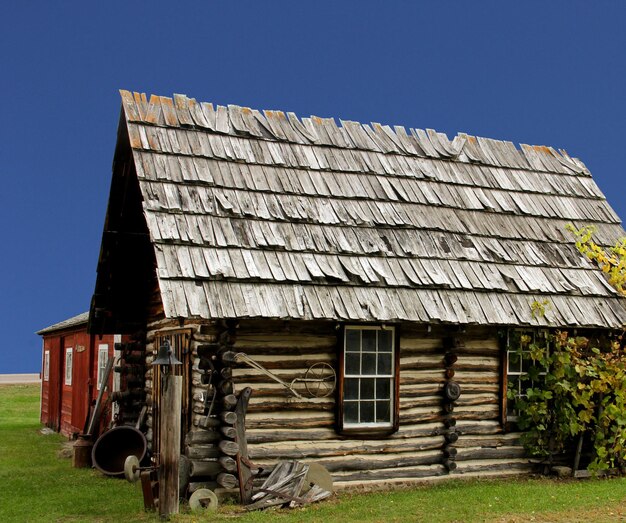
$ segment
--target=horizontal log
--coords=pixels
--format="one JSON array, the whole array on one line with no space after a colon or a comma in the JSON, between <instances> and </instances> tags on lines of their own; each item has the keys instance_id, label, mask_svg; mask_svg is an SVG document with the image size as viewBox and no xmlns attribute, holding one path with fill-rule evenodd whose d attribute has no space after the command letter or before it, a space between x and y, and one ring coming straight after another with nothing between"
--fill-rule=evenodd
<instances>
[{"instance_id":1,"label":"horizontal log","mask_svg":"<svg viewBox=\"0 0 626 523\"><path fill-rule=\"evenodd\" d=\"M216 477L219 473L223 472L222 466L217 460L205 461L194 460L190 460L190 477Z\"/></svg>"},{"instance_id":2,"label":"horizontal log","mask_svg":"<svg viewBox=\"0 0 626 523\"><path fill-rule=\"evenodd\" d=\"M229 410L233 410L235 407L237 403L237 397L233 394L228 394L221 399L221 403L224 409Z\"/></svg>"},{"instance_id":3,"label":"horizontal log","mask_svg":"<svg viewBox=\"0 0 626 523\"><path fill-rule=\"evenodd\" d=\"M226 472L236 472L237 470L237 465L236 460L229 456L223 456L218 459L219 463Z\"/></svg>"},{"instance_id":4,"label":"horizontal log","mask_svg":"<svg viewBox=\"0 0 626 523\"><path fill-rule=\"evenodd\" d=\"M499 421L496 419L478 420L469 418L471 419L462 419L457 421L456 429L460 434L475 435L494 435L503 433L503 429Z\"/></svg>"},{"instance_id":5,"label":"horizontal log","mask_svg":"<svg viewBox=\"0 0 626 523\"><path fill-rule=\"evenodd\" d=\"M456 444L457 447L478 447L493 448L503 446L522 446L520 433L506 433L508 434L485 435L468 435L462 434L462 436Z\"/></svg>"},{"instance_id":6,"label":"horizontal log","mask_svg":"<svg viewBox=\"0 0 626 523\"><path fill-rule=\"evenodd\" d=\"M205 459L217 458L222 454L217 445L195 445L193 446L187 446L185 449L185 455L190 459L196 459L200 460Z\"/></svg>"},{"instance_id":7,"label":"horizontal log","mask_svg":"<svg viewBox=\"0 0 626 523\"><path fill-rule=\"evenodd\" d=\"M237 432L235 428L231 426L222 426L221 428L220 426L220 431L225 438L235 439Z\"/></svg>"},{"instance_id":8,"label":"horizontal log","mask_svg":"<svg viewBox=\"0 0 626 523\"><path fill-rule=\"evenodd\" d=\"M232 473L222 472L217 476L216 481L220 487L230 489L234 488L238 486L238 480Z\"/></svg>"},{"instance_id":9,"label":"horizontal log","mask_svg":"<svg viewBox=\"0 0 626 523\"><path fill-rule=\"evenodd\" d=\"M417 413L412 413L400 414L400 425L407 423L432 422L442 422L445 416L442 411L429 411L431 412Z\"/></svg>"},{"instance_id":10,"label":"horizontal log","mask_svg":"<svg viewBox=\"0 0 626 523\"><path fill-rule=\"evenodd\" d=\"M459 448L456 459L459 461L503 459L511 459L528 457L524 448L519 446L501 446L503 447L491 448Z\"/></svg>"},{"instance_id":11,"label":"horizontal log","mask_svg":"<svg viewBox=\"0 0 626 523\"><path fill-rule=\"evenodd\" d=\"M335 472L332 477L336 481L350 481L355 482L371 480L377 480L400 479L405 478L409 479L416 478L424 478L441 476L447 474L445 467L441 463L428 466L405 467L399 468L386 469L341 473Z\"/></svg>"},{"instance_id":12,"label":"horizontal log","mask_svg":"<svg viewBox=\"0 0 626 523\"><path fill-rule=\"evenodd\" d=\"M467 406L472 406L491 405L495 404L500 405L500 399L498 396L491 394L484 394L476 395L468 394L463 390L458 400L455 401L456 405L460 407Z\"/></svg>"},{"instance_id":13,"label":"horizontal log","mask_svg":"<svg viewBox=\"0 0 626 523\"><path fill-rule=\"evenodd\" d=\"M279 352L282 354L297 354L307 350L316 349L314 350L327 349L330 353L337 345L337 338L336 334L331 335L295 334L290 335L277 333L269 334L266 330L265 334L259 335L252 335L239 333L236 344L236 350L245 352L250 355L261 352Z\"/></svg>"},{"instance_id":14,"label":"horizontal log","mask_svg":"<svg viewBox=\"0 0 626 523\"><path fill-rule=\"evenodd\" d=\"M237 414L234 412L229 411L225 411L220 414L220 420L224 423L231 425L235 424L237 420Z\"/></svg>"},{"instance_id":15,"label":"horizontal log","mask_svg":"<svg viewBox=\"0 0 626 523\"><path fill-rule=\"evenodd\" d=\"M308 429L292 430L294 429L280 430L271 428L265 429L247 430L246 437L248 444L255 444L292 441L297 440L317 440L315 441L342 439L333 429Z\"/></svg>"},{"instance_id":16,"label":"horizontal log","mask_svg":"<svg viewBox=\"0 0 626 523\"><path fill-rule=\"evenodd\" d=\"M218 444L220 451L224 454L228 456L235 456L239 451L239 446L236 442L227 440L221 440Z\"/></svg>"},{"instance_id":17,"label":"horizontal log","mask_svg":"<svg viewBox=\"0 0 626 523\"><path fill-rule=\"evenodd\" d=\"M288 401L289 397L282 401L266 401L268 400L250 402L248 409L249 413L271 412L275 412L278 410L295 410L299 411L303 410L312 411L310 410L321 411L334 411L335 407L335 401L309 401L305 400L295 401Z\"/></svg>"},{"instance_id":18,"label":"horizontal log","mask_svg":"<svg viewBox=\"0 0 626 523\"><path fill-rule=\"evenodd\" d=\"M454 365L455 375L461 372L493 372L498 373L499 371L500 365L499 361L492 361L481 363L466 361L461 359Z\"/></svg>"},{"instance_id":19,"label":"horizontal log","mask_svg":"<svg viewBox=\"0 0 626 523\"><path fill-rule=\"evenodd\" d=\"M400 453L404 452L415 453L441 449L444 443L443 435L434 437L422 438L387 440L358 440L336 441L302 441L280 442L273 444L252 444L248 441L248 450L251 457L257 460L278 458L285 459L325 458L339 456L366 455L372 457L378 455Z\"/></svg>"},{"instance_id":20,"label":"horizontal log","mask_svg":"<svg viewBox=\"0 0 626 523\"><path fill-rule=\"evenodd\" d=\"M343 456L330 459L315 459L315 463L323 465L331 474L361 471L368 472L389 469L398 469L410 467L433 465L441 463L443 458L441 451L432 451L415 453L410 452L398 454ZM256 460L255 464L262 468L267 468L269 463L262 460ZM303 459L305 463L311 460Z\"/></svg>"},{"instance_id":21,"label":"horizontal log","mask_svg":"<svg viewBox=\"0 0 626 523\"><path fill-rule=\"evenodd\" d=\"M511 460L499 461L490 460L486 461L474 461L458 462L457 474L474 473L478 472L479 473L488 472L493 474L499 471L508 471L521 470L531 472L537 469L537 465L527 460L523 460L509 461Z\"/></svg>"},{"instance_id":22,"label":"horizontal log","mask_svg":"<svg viewBox=\"0 0 626 523\"><path fill-rule=\"evenodd\" d=\"M272 428L276 429L285 428L293 429L304 428L313 428L330 427L334 426L334 419L311 417L303 415L300 419L271 419L267 418L251 419L246 422L246 429L267 428Z\"/></svg>"},{"instance_id":23,"label":"horizontal log","mask_svg":"<svg viewBox=\"0 0 626 523\"><path fill-rule=\"evenodd\" d=\"M197 430L192 430L186 434L185 439L185 444L190 445L203 444L215 442L221 439L220 433L216 430L208 429L203 430L201 429L195 429Z\"/></svg>"},{"instance_id":24,"label":"horizontal log","mask_svg":"<svg viewBox=\"0 0 626 523\"><path fill-rule=\"evenodd\" d=\"M428 339L430 338L413 337L408 333L403 332L400 341L400 347L401 353L404 351L443 351L443 346L442 339L436 338Z\"/></svg>"},{"instance_id":25,"label":"horizontal log","mask_svg":"<svg viewBox=\"0 0 626 523\"><path fill-rule=\"evenodd\" d=\"M439 370L423 370L425 371L411 370L400 373L400 386L407 385L414 385L428 383L440 383L445 381L445 370L443 367Z\"/></svg>"}]
</instances>

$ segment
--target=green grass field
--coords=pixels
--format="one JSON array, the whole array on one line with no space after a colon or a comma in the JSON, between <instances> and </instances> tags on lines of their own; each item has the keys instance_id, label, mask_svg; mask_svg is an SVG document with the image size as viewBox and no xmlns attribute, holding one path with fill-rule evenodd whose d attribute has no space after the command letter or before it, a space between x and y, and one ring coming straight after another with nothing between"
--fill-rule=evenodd
<instances>
[{"instance_id":1,"label":"green grass field","mask_svg":"<svg viewBox=\"0 0 626 523\"><path fill-rule=\"evenodd\" d=\"M514 522L537 521L551 522L626 521L626 478L608 480L562 481L542 479L471 481L453 481L403 490L363 494L343 493L330 500L301 509L246 513L237 505L223 505L217 514L203 515L182 514L171 519L182 522L210 521L265 522L275 521L298 522L348 523L352 521L385 522L391 521L458 522L490 521L497 522ZM57 457L65 438L58 435L41 435L39 421L39 385L1 385L0 390L0 522L36 522L40 521L85 522L112 522L159 521L155 515L144 513L139 485L120 480L106 478L94 470L72 468L70 459Z\"/></svg>"}]
</instances>

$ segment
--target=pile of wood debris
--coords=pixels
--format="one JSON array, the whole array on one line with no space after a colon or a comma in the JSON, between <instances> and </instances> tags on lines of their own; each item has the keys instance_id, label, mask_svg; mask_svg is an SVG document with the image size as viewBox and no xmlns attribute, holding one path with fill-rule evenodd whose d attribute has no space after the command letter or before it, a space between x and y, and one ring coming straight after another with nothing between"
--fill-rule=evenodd
<instances>
[{"instance_id":1,"label":"pile of wood debris","mask_svg":"<svg viewBox=\"0 0 626 523\"><path fill-rule=\"evenodd\" d=\"M251 497L252 502L244 507L248 510L264 509L274 506L282 506L291 508L322 500L330 496L333 489L331 476L323 466L315 463L307 464L293 460L279 462L264 482L261 487L255 490Z\"/></svg>"}]
</instances>

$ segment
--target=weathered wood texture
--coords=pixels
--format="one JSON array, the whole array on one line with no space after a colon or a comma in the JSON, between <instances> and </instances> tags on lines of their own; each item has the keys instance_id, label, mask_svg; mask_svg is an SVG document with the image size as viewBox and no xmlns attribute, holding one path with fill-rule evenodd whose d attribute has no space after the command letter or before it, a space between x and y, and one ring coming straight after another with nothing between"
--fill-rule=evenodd
<instances>
[{"instance_id":1,"label":"weathered wood texture","mask_svg":"<svg viewBox=\"0 0 626 523\"><path fill-rule=\"evenodd\" d=\"M246 421L248 449L253 464L269 470L280 460L291 459L320 462L330 471L338 487L367 483L371 481L419 481L452 475L519 474L533 470L524 453L517 433L505 434L499 422L500 394L499 376L500 350L496 329L474 327L461 334L439 327L431 327L403 324L398 327L400 354L400 430L392 435L366 439L338 435L335 429L335 397L298 399L287 389L259 371L238 363L231 372L236 395L248 385L253 388ZM184 453L191 461L192 485L219 482L230 484L238 445L225 435L225 429L234 419L231 405L217 400L208 421L205 414L206 400L210 386L203 382L198 346L204 359L223 335L215 323L186 321L184 327L191 330L192 361L190 407L193 413L192 427L185 438ZM243 352L289 383L304 374L310 365L321 361L336 365L338 331L335 323L242 320L237 327L233 351ZM442 391L446 381L444 339L453 335L462 338L461 348L455 349L454 379L461 387L462 393L449 413L444 412ZM147 335L150 361L155 333L182 327L180 323L158 320L151 324ZM448 442L446 434L451 430L459 437L451 446ZM294 387L305 396L305 387L296 381Z\"/></svg>"},{"instance_id":2,"label":"weathered wood texture","mask_svg":"<svg viewBox=\"0 0 626 523\"><path fill-rule=\"evenodd\" d=\"M399 328L401 357L400 386L400 430L391 436L372 439L357 439L338 435L335 430L335 398L300 399L260 372L243 365L235 367L233 374L236 390L249 386L253 387L246 424L249 454L254 463L266 469L280 460L289 459L320 462L329 470L340 486L376 480L399 479L414 480L452 474L461 475L490 470L530 470L517 434L503 434L499 419L499 378L500 350L495 329L468 329L463 347L458 349L454 380L461 385L462 393L450 415L456 420L455 432L460 436L454 444L456 469L450 473L444 466L445 429L442 405L442 389L445 383L443 338L447 335L445 329L411 328L405 325ZM263 322L241 321L234 350L243 351L287 382L303 375L309 366L320 361L336 364L337 332L332 323ZM297 390L304 394L305 390L296 383Z\"/></svg>"},{"instance_id":3,"label":"weathered wood texture","mask_svg":"<svg viewBox=\"0 0 626 523\"><path fill-rule=\"evenodd\" d=\"M551 148L522 146L520 150L510 143L461 135L450 141L443 133L345 122L338 126L333 119L285 117L281 112L259 112L234 106L214 108L187 98L143 97L122 91L123 119L118 155L128 154L132 180L136 180L146 226L154 256L166 317L303 319L307 320L440 322L459 324L590 326L618 328L626 321L626 306L596 268L578 254L564 224L598 224L598 240L608 245L625 233L619 220L581 162ZM553 306L543 318L534 318L528 304L548 298Z\"/></svg>"},{"instance_id":4,"label":"weathered wood texture","mask_svg":"<svg viewBox=\"0 0 626 523\"><path fill-rule=\"evenodd\" d=\"M179 514L179 464L181 433L182 394L183 376L168 375L164 379L162 394L162 403L163 409L159 417L160 431L159 493L159 513L161 517L167 517L171 514Z\"/></svg>"}]
</instances>

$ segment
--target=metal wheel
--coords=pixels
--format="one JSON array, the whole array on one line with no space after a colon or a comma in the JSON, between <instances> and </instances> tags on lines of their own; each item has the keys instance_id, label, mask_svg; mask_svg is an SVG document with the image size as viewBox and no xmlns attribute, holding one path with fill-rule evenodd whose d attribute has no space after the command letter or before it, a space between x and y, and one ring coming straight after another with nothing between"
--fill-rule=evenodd
<instances>
[{"instance_id":1,"label":"metal wheel","mask_svg":"<svg viewBox=\"0 0 626 523\"><path fill-rule=\"evenodd\" d=\"M329 396L335 390L336 382L336 376L335 371L331 365L325 362L319 362L310 366L305 373L304 380L305 387L308 393L312 397L316 397L320 398Z\"/></svg>"},{"instance_id":2,"label":"metal wheel","mask_svg":"<svg viewBox=\"0 0 626 523\"><path fill-rule=\"evenodd\" d=\"M217 510L218 506L218 499L215 493L208 489L202 488L195 491L191 496L189 500L189 505L192 512L213 511Z\"/></svg>"},{"instance_id":3,"label":"metal wheel","mask_svg":"<svg viewBox=\"0 0 626 523\"><path fill-rule=\"evenodd\" d=\"M137 457L131 454L126 459L124 465L124 475L127 480L132 483L137 482L140 478L139 461Z\"/></svg>"}]
</instances>

